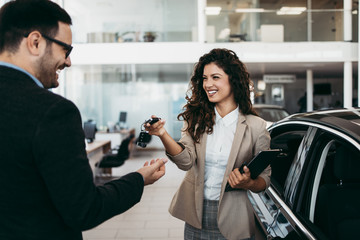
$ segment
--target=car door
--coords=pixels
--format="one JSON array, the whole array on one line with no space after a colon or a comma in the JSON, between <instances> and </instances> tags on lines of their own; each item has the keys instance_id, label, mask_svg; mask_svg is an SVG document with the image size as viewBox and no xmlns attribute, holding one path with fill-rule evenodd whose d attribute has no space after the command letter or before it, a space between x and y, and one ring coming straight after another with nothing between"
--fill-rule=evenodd
<instances>
[{"instance_id":1,"label":"car door","mask_svg":"<svg viewBox=\"0 0 360 240\"><path fill-rule=\"evenodd\" d=\"M309 160L308 166L304 172L304 178L303 187L298 196L299 200L293 210L298 218L309 231L318 239L358 239L358 226L360 226L360 206L358 203L360 196L360 147L358 143L343 133L335 130L324 128L318 129L317 136L313 145L313 150Z\"/></svg>"},{"instance_id":2,"label":"car door","mask_svg":"<svg viewBox=\"0 0 360 240\"><path fill-rule=\"evenodd\" d=\"M272 165L272 174L271 185L265 192L258 194L248 193L257 217L268 239L357 239L357 227L360 223L360 208L358 202L360 195L360 145L344 133L321 125L312 124L303 132L299 126L291 124L278 127L271 130L271 148L283 148L288 156L282 159L278 159ZM296 144L301 137L301 132L305 133L300 144ZM289 148L292 144L297 153L293 156L294 151ZM287 166L288 162L292 162L289 168Z\"/></svg>"},{"instance_id":3,"label":"car door","mask_svg":"<svg viewBox=\"0 0 360 240\"><path fill-rule=\"evenodd\" d=\"M269 239L295 239L314 238L292 212L292 208L297 205L297 198L303 179L303 170L307 164L308 156L311 150L312 143L317 134L317 129L300 124L284 124L271 130L271 148L281 148L284 154L272 162L272 169L271 186L264 192L257 194L249 192L249 198L254 208L255 214L268 240Z\"/></svg>"}]
</instances>

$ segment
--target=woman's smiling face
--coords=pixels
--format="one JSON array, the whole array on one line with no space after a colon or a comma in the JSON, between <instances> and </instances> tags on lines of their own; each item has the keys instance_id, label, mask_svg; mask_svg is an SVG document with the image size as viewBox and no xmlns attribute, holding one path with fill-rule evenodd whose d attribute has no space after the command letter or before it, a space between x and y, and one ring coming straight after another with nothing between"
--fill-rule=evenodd
<instances>
[{"instance_id":1,"label":"woman's smiling face","mask_svg":"<svg viewBox=\"0 0 360 240\"><path fill-rule=\"evenodd\" d=\"M219 103L225 103L227 102L234 103L234 97L232 89L230 84L228 75L224 72L222 68L218 67L214 62L205 65L203 73L203 88L207 95L210 102L218 104Z\"/></svg>"}]
</instances>

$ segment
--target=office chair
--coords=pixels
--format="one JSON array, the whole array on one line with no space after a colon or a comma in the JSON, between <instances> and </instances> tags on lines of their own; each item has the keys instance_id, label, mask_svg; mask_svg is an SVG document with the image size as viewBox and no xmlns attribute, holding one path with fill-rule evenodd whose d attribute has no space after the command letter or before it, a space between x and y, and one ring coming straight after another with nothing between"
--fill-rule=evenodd
<instances>
[{"instance_id":1,"label":"office chair","mask_svg":"<svg viewBox=\"0 0 360 240\"><path fill-rule=\"evenodd\" d=\"M116 167L118 167L124 164L125 160L129 159L130 151L129 149L131 144L134 140L135 135L134 133L130 133L130 135L122 141L118 149L112 149L107 153L103 156L101 160L95 164L95 175L101 175L101 173L105 173L110 175L111 177L111 168Z\"/></svg>"},{"instance_id":2,"label":"office chair","mask_svg":"<svg viewBox=\"0 0 360 240\"><path fill-rule=\"evenodd\" d=\"M83 127L85 138L86 139L88 143L90 143L94 141L95 137L97 131L96 122L90 119L86 122L84 122L84 127Z\"/></svg>"}]
</instances>

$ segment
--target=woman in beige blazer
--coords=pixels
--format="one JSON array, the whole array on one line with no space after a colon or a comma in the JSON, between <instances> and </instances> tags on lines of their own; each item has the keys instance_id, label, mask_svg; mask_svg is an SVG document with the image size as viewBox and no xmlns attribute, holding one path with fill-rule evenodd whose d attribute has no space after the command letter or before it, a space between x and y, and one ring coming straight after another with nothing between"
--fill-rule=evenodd
<instances>
[{"instance_id":1,"label":"woman in beige blazer","mask_svg":"<svg viewBox=\"0 0 360 240\"><path fill-rule=\"evenodd\" d=\"M225 49L214 49L201 57L195 67L188 94L186 97L187 103L178 118L184 120L181 139L176 143L164 128L165 120L161 120L153 125L147 124L146 129L150 134L159 136L166 150L168 157L182 170L187 172L171 203L169 210L173 216L186 221L184 239L254 239L255 233L254 215L247 197L247 191L260 192L269 186L271 171L270 167L266 168L256 179L251 179L249 170L244 166L244 174L240 173L239 169L242 164L250 161L258 151L269 149L270 138L265 121L257 117L250 100L251 82L249 75L244 65L233 51ZM231 186L229 192L227 184Z\"/></svg>"}]
</instances>

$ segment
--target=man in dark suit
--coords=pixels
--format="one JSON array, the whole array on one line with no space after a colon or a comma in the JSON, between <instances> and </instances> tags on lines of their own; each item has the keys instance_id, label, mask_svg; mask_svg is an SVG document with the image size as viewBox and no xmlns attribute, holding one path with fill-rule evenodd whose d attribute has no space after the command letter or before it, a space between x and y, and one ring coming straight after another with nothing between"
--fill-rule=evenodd
<instances>
[{"instance_id":1,"label":"man in dark suit","mask_svg":"<svg viewBox=\"0 0 360 240\"><path fill-rule=\"evenodd\" d=\"M82 231L93 228L108 219L127 210L140 201L145 185L154 183L165 174L165 159L151 160L150 165L147 161L142 168L97 188L93 182L93 175L87 157L80 113L72 102L47 90L58 86L58 73L66 67L70 67L71 63L69 55L72 49L71 17L56 4L47 0L15 0L7 3L0 9L0 239L37 239L82 239Z\"/></svg>"}]
</instances>

